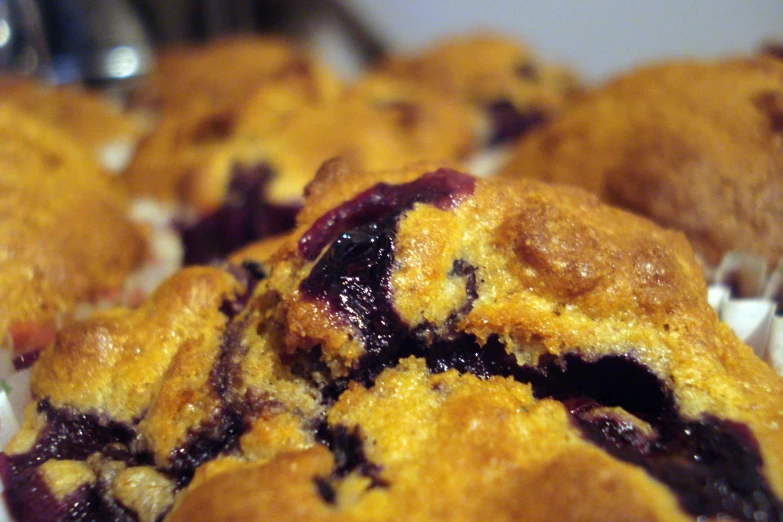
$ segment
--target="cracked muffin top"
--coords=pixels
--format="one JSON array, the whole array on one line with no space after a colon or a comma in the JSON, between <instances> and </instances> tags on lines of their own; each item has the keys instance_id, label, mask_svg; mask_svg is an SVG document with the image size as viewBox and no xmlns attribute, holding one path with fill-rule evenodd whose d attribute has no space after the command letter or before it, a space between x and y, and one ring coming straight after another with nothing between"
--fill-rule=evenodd
<instances>
[{"instance_id":1,"label":"cracked muffin top","mask_svg":"<svg viewBox=\"0 0 783 522\"><path fill-rule=\"evenodd\" d=\"M553 117L573 99L580 89L575 75L564 67L544 62L523 43L497 34L479 32L466 34L440 41L418 54L391 56L369 75L375 83L384 79L395 82L402 82L433 91L440 96L452 97L470 105L485 115L484 138L489 144L497 144L511 140Z\"/></svg>"},{"instance_id":2,"label":"cracked muffin top","mask_svg":"<svg viewBox=\"0 0 783 522\"><path fill-rule=\"evenodd\" d=\"M106 96L86 89L73 86L57 86L47 85L29 78L4 75L0 77L0 95L5 103L10 103L38 118L61 129L94 154L105 168L115 171L122 170L130 158L136 144L146 130L146 126L140 117L124 112L121 107Z\"/></svg>"},{"instance_id":3,"label":"cracked muffin top","mask_svg":"<svg viewBox=\"0 0 783 522\"><path fill-rule=\"evenodd\" d=\"M146 251L145 238L127 216L127 200L87 151L60 130L32 117L9 104L0 104L0 330L5 340L8 335L18 351L38 347L50 340L55 326L77 304L95 302L119 292L127 275L143 261Z\"/></svg>"},{"instance_id":4,"label":"cracked muffin top","mask_svg":"<svg viewBox=\"0 0 783 522\"><path fill-rule=\"evenodd\" d=\"M598 194L606 202L633 210L664 225L682 230L708 264L716 264L727 250L744 250L760 254L773 266L783 254L783 207L779 204L783 195L783 62L762 57L704 62L686 61L647 66L616 79L565 111L559 120L522 140L502 174L575 184Z\"/></svg>"},{"instance_id":5,"label":"cracked muffin top","mask_svg":"<svg viewBox=\"0 0 783 522\"><path fill-rule=\"evenodd\" d=\"M336 161L325 163L309 187L293 233L233 256L231 264L187 268L172 277L138 309L108 311L65 329L34 366L32 386L37 402L28 408L23 426L0 459L9 507L19 520L99 518L148 521L251 520L693 520L698 519L779 520L783 515L783 382L719 321L706 301L702 273L684 236L602 203L582 190L524 180L480 179L437 165L416 165L400 171L369 174Z\"/></svg>"}]
</instances>

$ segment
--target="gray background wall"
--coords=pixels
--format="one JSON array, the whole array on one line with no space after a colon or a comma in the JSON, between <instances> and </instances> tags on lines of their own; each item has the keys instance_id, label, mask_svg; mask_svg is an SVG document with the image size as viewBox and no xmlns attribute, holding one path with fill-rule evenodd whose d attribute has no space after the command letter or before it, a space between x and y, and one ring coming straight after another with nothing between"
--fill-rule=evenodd
<instances>
[{"instance_id":1,"label":"gray background wall","mask_svg":"<svg viewBox=\"0 0 783 522\"><path fill-rule=\"evenodd\" d=\"M416 49L439 35L470 28L487 27L525 39L546 57L564 60L574 66L590 80L600 80L608 75L642 61L667 57L697 56L704 57L754 51L764 39L774 39L783 42L783 0L601 0L511 1L489 0L471 2L454 0L344 0L345 4L358 11L396 50Z\"/></svg>"}]
</instances>

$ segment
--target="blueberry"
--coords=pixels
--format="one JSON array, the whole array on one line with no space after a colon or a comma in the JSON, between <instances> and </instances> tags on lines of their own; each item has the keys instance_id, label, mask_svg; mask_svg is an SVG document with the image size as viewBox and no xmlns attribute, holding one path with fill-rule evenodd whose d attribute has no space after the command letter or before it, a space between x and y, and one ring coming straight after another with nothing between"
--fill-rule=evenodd
<instances>
[{"instance_id":1,"label":"blueberry","mask_svg":"<svg viewBox=\"0 0 783 522\"><path fill-rule=\"evenodd\" d=\"M489 142L490 145L497 145L508 142L526 133L531 129L542 124L547 121L548 117L543 111L536 109L532 109L525 111L521 111L508 100L503 99L493 102L485 108L491 120L492 135Z\"/></svg>"},{"instance_id":2,"label":"blueberry","mask_svg":"<svg viewBox=\"0 0 783 522\"><path fill-rule=\"evenodd\" d=\"M300 207L296 204L279 204L268 201L267 188L273 174L271 168L265 164L249 167L235 165L224 204L214 212L202 218L194 224L182 226L182 238L185 250L185 264L206 263L223 257L227 254L259 239L291 230L295 224L295 217Z\"/></svg>"}]
</instances>

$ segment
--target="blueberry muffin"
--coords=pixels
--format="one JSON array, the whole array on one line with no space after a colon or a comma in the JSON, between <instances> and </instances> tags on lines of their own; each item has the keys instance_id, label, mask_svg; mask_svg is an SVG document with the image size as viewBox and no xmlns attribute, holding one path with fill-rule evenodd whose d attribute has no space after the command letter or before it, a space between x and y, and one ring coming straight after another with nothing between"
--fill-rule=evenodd
<instances>
[{"instance_id":1,"label":"blueberry muffin","mask_svg":"<svg viewBox=\"0 0 783 522\"><path fill-rule=\"evenodd\" d=\"M252 240L293 229L295 213L301 204L301 192L321 163L330 158L339 156L359 170L378 170L432 158L454 161L467 157L474 144L466 115L446 111L441 106L412 103L388 104L348 92L339 99L328 103L303 106L280 123L274 132L263 135L250 111L238 125L238 137L205 160L189 177L188 191L194 201L208 201L211 195L219 195L220 206L187 229L184 236L188 260L203 262L237 249ZM459 121L453 127L446 123Z\"/></svg>"},{"instance_id":2,"label":"blueberry muffin","mask_svg":"<svg viewBox=\"0 0 783 522\"><path fill-rule=\"evenodd\" d=\"M74 86L58 86L46 85L28 78L9 76L0 76L0 95L4 103L10 103L40 119L60 128L75 141L94 153L104 168L114 171L120 171L125 167L142 135L147 129L147 123L139 116L133 115L123 110L118 103L103 94Z\"/></svg>"},{"instance_id":3,"label":"blueberry muffin","mask_svg":"<svg viewBox=\"0 0 783 522\"><path fill-rule=\"evenodd\" d=\"M207 104L217 112L234 109L254 94L258 87L275 82L286 81L293 77L316 78L316 85L338 83L331 73L284 37L246 34L240 34L217 38L201 44L183 44L163 49L156 58L156 66L153 72L131 95L132 106L158 111L182 113L188 111L193 102Z\"/></svg>"},{"instance_id":4,"label":"blueberry muffin","mask_svg":"<svg viewBox=\"0 0 783 522\"><path fill-rule=\"evenodd\" d=\"M690 61L672 62L640 68L612 81L566 111L561 118L520 142L503 174L513 177L518 175L578 185L598 194L604 201L633 210L668 227L682 230L709 265L715 265L728 250L741 250L758 253L773 266L783 253L783 178L780 174L783 157L783 62L769 58L757 57L703 62Z\"/></svg>"},{"instance_id":5,"label":"blueberry muffin","mask_svg":"<svg viewBox=\"0 0 783 522\"><path fill-rule=\"evenodd\" d=\"M371 75L406 82L433 91L442 97L452 97L471 106L485 116L483 126L478 130L487 143L493 145L509 141L550 119L571 101L580 90L575 75L564 67L545 63L522 43L492 33L474 33L454 37L439 42L417 55L407 56L392 56L378 67Z\"/></svg>"},{"instance_id":6,"label":"blueberry muffin","mask_svg":"<svg viewBox=\"0 0 783 522\"><path fill-rule=\"evenodd\" d=\"M288 114L302 105L318 103L337 97L342 90L339 81L319 63L284 39L275 37L236 36L216 40L197 46L173 47L161 53L156 71L145 85L132 95L136 105L154 108L157 118L155 129L143 142L123 177L133 193L168 202L186 202L201 210L210 203L188 200L183 188L190 171L217 146L235 137L237 123L250 108L258 129L269 132Z\"/></svg>"},{"instance_id":7,"label":"blueberry muffin","mask_svg":"<svg viewBox=\"0 0 783 522\"><path fill-rule=\"evenodd\" d=\"M119 294L128 275L146 259L146 241L144 234L128 217L128 201L87 151L60 130L34 118L14 106L3 103L0 107L0 329L3 346L12 345L18 353L34 351L53 341L55 329L77 306L115 297Z\"/></svg>"},{"instance_id":8,"label":"blueberry muffin","mask_svg":"<svg viewBox=\"0 0 783 522\"><path fill-rule=\"evenodd\" d=\"M110 311L62 331L32 369L36 402L0 460L7 500L18 520L106 519L151 521L248 520L690 520L701 519L776 520L783 517L783 382L718 320L705 299L705 283L685 237L603 203L577 189L523 180L479 179L438 165L417 165L401 171L368 174L335 161L325 164L309 187L296 229L269 248L249 249L232 264L186 268L171 278L137 311Z\"/></svg>"},{"instance_id":9,"label":"blueberry muffin","mask_svg":"<svg viewBox=\"0 0 783 522\"><path fill-rule=\"evenodd\" d=\"M267 203L263 195L269 176L264 167L252 162L258 155L254 144L258 137L273 131L291 113L303 105L317 104L338 97L343 88L335 76L322 65L283 37L241 35L217 39L205 44L175 47L162 51L156 73L131 96L134 106L147 108L156 115L154 130L146 136L122 177L124 183L135 197L161 204L184 231L186 242L205 246L210 252L194 255L202 246L192 246L186 249L187 262L207 260L214 254L209 245L221 242L220 231L208 232L212 222L224 223L230 228L263 227L262 235L290 228L293 223L294 208L291 201ZM254 135L240 135L237 130L240 120L253 118ZM204 218L211 218L199 230L191 231ZM234 233L226 241L235 249ZM221 254L227 252L227 248L217 248ZM252 216L245 215L250 206Z\"/></svg>"},{"instance_id":10,"label":"blueberry muffin","mask_svg":"<svg viewBox=\"0 0 783 522\"><path fill-rule=\"evenodd\" d=\"M334 96L324 91L303 89L303 83L273 83L258 89L239 112L228 118L195 109L188 115L163 116L156 132L146 139L124 177L132 193L172 202L188 210L182 226L187 263L204 262L224 255L255 239L293 228L295 211L300 207L302 190L322 162L336 156L342 156L358 168L371 170L402 166L410 162L433 158L454 161L467 157L475 148L476 141L471 131L472 115L460 106L431 97L411 99L353 91Z\"/></svg>"}]
</instances>

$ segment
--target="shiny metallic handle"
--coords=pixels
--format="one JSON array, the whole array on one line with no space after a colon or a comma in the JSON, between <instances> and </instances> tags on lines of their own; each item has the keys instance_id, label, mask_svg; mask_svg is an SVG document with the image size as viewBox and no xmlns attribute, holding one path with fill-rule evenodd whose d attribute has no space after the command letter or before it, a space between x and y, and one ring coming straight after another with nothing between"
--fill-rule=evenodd
<instances>
[{"instance_id":1,"label":"shiny metallic handle","mask_svg":"<svg viewBox=\"0 0 783 522\"><path fill-rule=\"evenodd\" d=\"M150 70L152 59L152 49L144 28L135 12L125 0L71 0L77 9L82 13L85 21L85 47L81 61L81 72L84 79L90 81L106 81L121 80L145 74Z\"/></svg>"},{"instance_id":2,"label":"shiny metallic handle","mask_svg":"<svg viewBox=\"0 0 783 522\"><path fill-rule=\"evenodd\" d=\"M0 71L22 74L49 76L50 58L40 13L37 3L32 0L0 0Z\"/></svg>"},{"instance_id":3,"label":"shiny metallic handle","mask_svg":"<svg viewBox=\"0 0 783 522\"><path fill-rule=\"evenodd\" d=\"M9 6L7 0L0 0L0 67L6 68L10 65L11 59L11 27Z\"/></svg>"}]
</instances>

